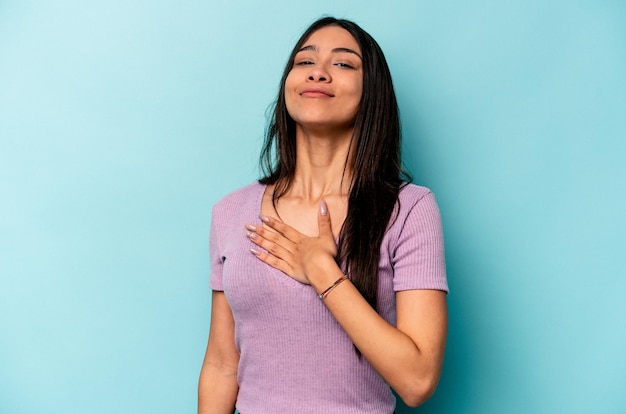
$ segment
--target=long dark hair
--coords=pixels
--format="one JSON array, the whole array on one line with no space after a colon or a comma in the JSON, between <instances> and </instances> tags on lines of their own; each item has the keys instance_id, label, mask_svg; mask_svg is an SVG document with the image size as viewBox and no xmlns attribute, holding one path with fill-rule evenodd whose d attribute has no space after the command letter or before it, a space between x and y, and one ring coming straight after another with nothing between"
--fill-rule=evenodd
<instances>
[{"instance_id":1,"label":"long dark hair","mask_svg":"<svg viewBox=\"0 0 626 414\"><path fill-rule=\"evenodd\" d=\"M410 177L403 169L401 163L401 131L397 103L389 69L382 51L376 41L355 23L347 20L324 17L314 22L302 35L292 51L282 76L279 92L267 130L260 160L263 177L258 181L262 184L275 184L273 199L274 203L289 190L294 178L296 163L296 124L288 113L285 101L285 85L286 79L294 64L295 55L314 32L323 27L333 25L343 28L351 34L361 49L363 65L363 93L356 117L352 141L353 157L349 162L353 172L346 219L340 232L337 261L348 274L352 282L372 307L377 310L378 273L381 243L397 202L399 192L404 183L411 181Z\"/></svg>"}]
</instances>

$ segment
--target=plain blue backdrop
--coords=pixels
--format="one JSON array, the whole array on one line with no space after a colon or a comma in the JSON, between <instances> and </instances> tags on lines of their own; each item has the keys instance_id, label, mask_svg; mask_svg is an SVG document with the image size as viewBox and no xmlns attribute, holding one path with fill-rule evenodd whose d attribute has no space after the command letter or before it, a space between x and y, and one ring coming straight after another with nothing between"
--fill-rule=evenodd
<instances>
[{"instance_id":1,"label":"plain blue backdrop","mask_svg":"<svg viewBox=\"0 0 626 414\"><path fill-rule=\"evenodd\" d=\"M444 219L450 287L450 332L443 377L434 398L416 410L398 409L399 413L626 413L626 283L624 262L626 225L626 3L617 0L523 1L316 1L156 1L0 0L0 413L189 413L195 411L197 379L209 329L210 296L207 249L211 206L226 193L258 178L256 163L266 119L287 54L304 27L324 13L354 19L377 39L388 57L403 118L405 159L417 182L435 190Z\"/></svg>"}]
</instances>

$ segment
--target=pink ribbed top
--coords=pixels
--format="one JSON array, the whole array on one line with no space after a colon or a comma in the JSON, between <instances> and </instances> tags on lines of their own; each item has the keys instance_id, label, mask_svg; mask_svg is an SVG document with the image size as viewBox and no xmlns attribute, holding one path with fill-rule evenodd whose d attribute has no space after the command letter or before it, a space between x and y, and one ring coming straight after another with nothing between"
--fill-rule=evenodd
<instances>
[{"instance_id":1,"label":"pink ribbed top","mask_svg":"<svg viewBox=\"0 0 626 414\"><path fill-rule=\"evenodd\" d=\"M280 413L317 414L340 413L344 414L393 413L396 401L390 389L364 358L358 357L350 340L311 286L302 284L261 262L248 251L254 246L245 235L244 223L258 223L265 186L255 182L228 195L214 205L210 239L211 274L210 287L214 290L224 291L235 320L235 341L240 354L238 374L239 390L236 407L242 414L275 414ZM381 246L378 303L378 311L387 321L396 326L395 291L415 289L432 289L448 291L445 270L443 239L439 211L433 195L427 188L409 184L400 191L398 216L388 229Z\"/></svg>"}]
</instances>

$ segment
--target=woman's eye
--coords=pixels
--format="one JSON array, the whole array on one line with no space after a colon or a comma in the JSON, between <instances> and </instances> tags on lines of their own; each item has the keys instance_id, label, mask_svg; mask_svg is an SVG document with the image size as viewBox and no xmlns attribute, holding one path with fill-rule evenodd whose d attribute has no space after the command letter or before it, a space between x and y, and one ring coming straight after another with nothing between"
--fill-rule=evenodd
<instances>
[{"instance_id":1,"label":"woman's eye","mask_svg":"<svg viewBox=\"0 0 626 414\"><path fill-rule=\"evenodd\" d=\"M340 63L336 63L335 65L340 67L343 68L351 69L355 68L351 65L347 63L338 62Z\"/></svg>"},{"instance_id":2,"label":"woman's eye","mask_svg":"<svg viewBox=\"0 0 626 414\"><path fill-rule=\"evenodd\" d=\"M302 65L300 66L308 65L312 65L313 63L313 62L305 60L304 61L300 61L295 64L298 65Z\"/></svg>"}]
</instances>

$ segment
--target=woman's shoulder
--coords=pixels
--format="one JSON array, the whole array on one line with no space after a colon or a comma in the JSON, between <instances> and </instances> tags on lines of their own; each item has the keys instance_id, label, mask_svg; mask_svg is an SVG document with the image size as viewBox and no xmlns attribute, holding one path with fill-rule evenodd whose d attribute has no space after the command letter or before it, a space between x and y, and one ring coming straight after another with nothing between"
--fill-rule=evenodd
<instances>
[{"instance_id":1,"label":"woman's shoulder","mask_svg":"<svg viewBox=\"0 0 626 414\"><path fill-rule=\"evenodd\" d=\"M241 188L239 188L227 194L217 201L214 206L214 211L226 212L240 209L245 206L254 206L260 199L264 192L265 186L256 181Z\"/></svg>"},{"instance_id":2,"label":"woman's shoulder","mask_svg":"<svg viewBox=\"0 0 626 414\"><path fill-rule=\"evenodd\" d=\"M432 192L429 188L411 183L404 183L400 190L398 196L398 200L400 204L405 203L412 205L416 204L426 196L433 196Z\"/></svg>"},{"instance_id":3,"label":"woman's shoulder","mask_svg":"<svg viewBox=\"0 0 626 414\"><path fill-rule=\"evenodd\" d=\"M391 223L402 226L404 221L412 217L417 217L428 216L434 220L439 220L439 208L433 192L429 188L411 183L405 183L400 190L396 207L396 218Z\"/></svg>"},{"instance_id":4,"label":"woman's shoulder","mask_svg":"<svg viewBox=\"0 0 626 414\"><path fill-rule=\"evenodd\" d=\"M236 189L230 192L221 198L218 202L218 204L234 200L247 199L255 194L258 194L259 192L264 190L265 186L261 184L257 181L244 186Z\"/></svg>"},{"instance_id":5,"label":"woman's shoulder","mask_svg":"<svg viewBox=\"0 0 626 414\"><path fill-rule=\"evenodd\" d=\"M440 231L441 223L440 211L433 193L429 188L413 184L404 184L399 193L395 213L390 221L388 232L389 240L395 240L392 244L392 248L403 240L422 237L426 234L427 235L435 234ZM424 234L424 230L429 230L425 233Z\"/></svg>"}]
</instances>

